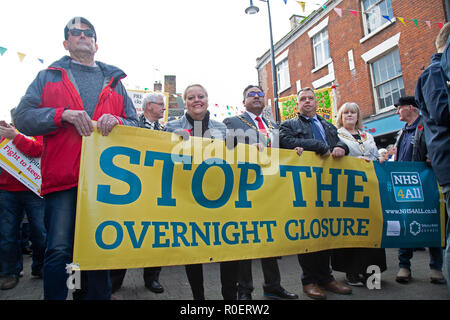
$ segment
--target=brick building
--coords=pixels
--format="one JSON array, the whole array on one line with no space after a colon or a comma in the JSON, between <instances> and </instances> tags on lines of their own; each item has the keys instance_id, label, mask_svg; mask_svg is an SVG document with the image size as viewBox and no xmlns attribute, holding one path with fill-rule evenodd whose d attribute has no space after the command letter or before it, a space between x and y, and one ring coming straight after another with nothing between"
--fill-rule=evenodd
<instances>
[{"instance_id":1,"label":"brick building","mask_svg":"<svg viewBox=\"0 0 450 320\"><path fill-rule=\"evenodd\" d=\"M356 102L361 108L364 120L363 128L374 136L379 148L395 141L396 132L405 125L398 120L394 103L400 95L414 95L416 82L423 69L429 64L431 55L435 52L434 40L440 29L440 24L448 21L447 15L449 4L446 0L330 0L306 18L295 15L291 17L291 31L275 44L275 63L277 72L278 92L279 98L296 94L301 87L310 87L318 89L335 85L335 101L337 108L347 101ZM270 51L266 51L257 61L258 79L266 94L267 104L273 106L273 95Z\"/></svg>"},{"instance_id":2,"label":"brick building","mask_svg":"<svg viewBox=\"0 0 450 320\"><path fill-rule=\"evenodd\" d=\"M180 117L184 114L184 110L185 108L183 100L180 93L176 92L176 75L164 75L164 93L168 93L169 99L169 110L168 119L172 119ZM162 84L159 82L154 82L154 92L162 92Z\"/></svg>"}]
</instances>

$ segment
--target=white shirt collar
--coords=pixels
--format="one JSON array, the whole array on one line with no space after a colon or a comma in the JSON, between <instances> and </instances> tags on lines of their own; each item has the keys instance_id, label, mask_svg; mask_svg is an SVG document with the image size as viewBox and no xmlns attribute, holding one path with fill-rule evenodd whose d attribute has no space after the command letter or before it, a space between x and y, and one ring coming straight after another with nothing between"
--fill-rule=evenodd
<instances>
[{"instance_id":1,"label":"white shirt collar","mask_svg":"<svg viewBox=\"0 0 450 320\"><path fill-rule=\"evenodd\" d=\"M253 121L257 123L256 119L255 121L256 117L261 117L259 118L263 119L262 115L260 115L258 116L249 111L246 110L247 113L249 114ZM263 122L265 125L264 121Z\"/></svg>"}]
</instances>

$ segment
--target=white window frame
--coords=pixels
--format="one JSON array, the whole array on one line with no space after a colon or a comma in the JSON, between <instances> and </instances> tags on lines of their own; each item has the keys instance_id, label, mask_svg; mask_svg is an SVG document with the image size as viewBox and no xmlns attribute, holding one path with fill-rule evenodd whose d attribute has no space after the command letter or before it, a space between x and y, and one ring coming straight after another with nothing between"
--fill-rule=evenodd
<instances>
[{"instance_id":1,"label":"white window frame","mask_svg":"<svg viewBox=\"0 0 450 320\"><path fill-rule=\"evenodd\" d=\"M328 44L330 57L326 59L325 60L321 65L317 65L316 62L315 52L312 38L314 37L324 30L328 28L329 16L328 16L320 22L314 27L310 29L307 33L309 37L311 40L311 44L313 48L314 66L314 67L311 72L312 73L313 73L332 63L331 54L329 43Z\"/></svg>"},{"instance_id":2,"label":"white window frame","mask_svg":"<svg viewBox=\"0 0 450 320\"><path fill-rule=\"evenodd\" d=\"M399 42L401 34L402 33L398 33L384 41L361 55L362 59L363 59L367 65L368 63L370 68L371 84L373 92L375 108L377 114L386 112L395 109L395 105L387 106L384 108L380 109L379 99L376 87L375 86L375 81L373 69L373 63L381 58L386 55L391 53L391 52L399 49ZM403 78L403 69L401 75ZM398 78L399 76L395 77Z\"/></svg>"},{"instance_id":3,"label":"white window frame","mask_svg":"<svg viewBox=\"0 0 450 320\"><path fill-rule=\"evenodd\" d=\"M331 62L331 58L328 33L328 30L329 29L325 28L316 34L311 38L313 50L314 62L315 67L314 71L326 65ZM320 52L320 58L316 53L316 49L317 47L321 47ZM326 45L328 48L328 56L326 56L326 52L325 47ZM315 39L318 39L316 43L313 43L317 40ZM319 61L319 57L320 59L322 61Z\"/></svg>"},{"instance_id":4,"label":"white window frame","mask_svg":"<svg viewBox=\"0 0 450 320\"><path fill-rule=\"evenodd\" d=\"M379 18L385 20L385 22L381 24L374 29L369 32L369 23L366 12L368 11L372 11L379 6L382 2L387 1L391 1L391 11L392 9L392 0L379 0L373 5L368 8L364 8L364 0L360 0L360 4L362 12L363 28L365 37L360 40L361 43L370 38L379 32L383 30L396 21L395 17L394 16L390 17L391 22L385 19L380 15Z\"/></svg>"},{"instance_id":5,"label":"white window frame","mask_svg":"<svg viewBox=\"0 0 450 320\"><path fill-rule=\"evenodd\" d=\"M382 56L377 57L377 59L373 60L370 64L370 69L372 82L372 86L374 94L375 102L377 113L382 113L395 109L394 105L395 101L393 100L391 105L381 108L380 102L380 98L378 92L378 88L382 86L383 85L390 83L397 80L397 79L402 78L403 86L403 90L405 90L403 76L403 71L401 70L400 74L398 74L382 82L375 85L374 64L374 63L378 61L384 57L393 53L396 51L398 51L398 47L395 48L387 52ZM400 64L400 69L401 67L401 63L399 60Z\"/></svg>"},{"instance_id":6,"label":"white window frame","mask_svg":"<svg viewBox=\"0 0 450 320\"><path fill-rule=\"evenodd\" d=\"M286 90L291 87L290 81L289 68L288 58L286 56L286 58L277 63L276 64L276 72L278 88L278 93L280 93Z\"/></svg>"}]
</instances>

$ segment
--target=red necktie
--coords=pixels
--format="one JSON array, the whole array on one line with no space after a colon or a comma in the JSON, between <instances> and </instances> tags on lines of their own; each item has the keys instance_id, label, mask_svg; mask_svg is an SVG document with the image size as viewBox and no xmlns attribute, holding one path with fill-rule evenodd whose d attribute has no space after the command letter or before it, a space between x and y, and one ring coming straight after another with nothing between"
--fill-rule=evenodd
<instances>
[{"instance_id":1,"label":"red necktie","mask_svg":"<svg viewBox=\"0 0 450 320\"><path fill-rule=\"evenodd\" d=\"M260 132L267 136L267 132L265 127L263 123L261 118L258 116L255 118L258 123L258 127Z\"/></svg>"}]
</instances>

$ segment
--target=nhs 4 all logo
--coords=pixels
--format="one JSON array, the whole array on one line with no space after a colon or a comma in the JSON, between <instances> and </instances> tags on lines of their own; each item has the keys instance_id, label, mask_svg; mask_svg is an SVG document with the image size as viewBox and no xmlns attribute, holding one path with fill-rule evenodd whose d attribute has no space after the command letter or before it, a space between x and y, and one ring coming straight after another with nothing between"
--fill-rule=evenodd
<instances>
[{"instance_id":1,"label":"nhs 4 all logo","mask_svg":"<svg viewBox=\"0 0 450 320\"><path fill-rule=\"evenodd\" d=\"M396 201L399 202L424 201L422 185L419 174L416 172L391 172L391 178Z\"/></svg>"}]
</instances>

